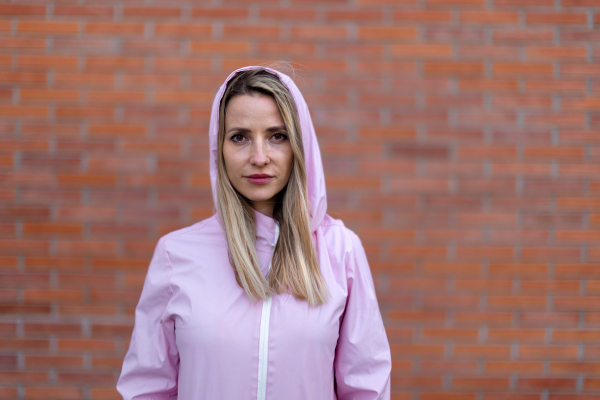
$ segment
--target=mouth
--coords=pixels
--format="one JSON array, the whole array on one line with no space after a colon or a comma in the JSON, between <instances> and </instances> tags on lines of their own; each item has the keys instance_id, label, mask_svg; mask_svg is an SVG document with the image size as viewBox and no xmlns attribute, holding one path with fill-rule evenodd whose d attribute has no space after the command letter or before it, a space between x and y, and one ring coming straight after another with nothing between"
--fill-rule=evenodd
<instances>
[{"instance_id":1,"label":"mouth","mask_svg":"<svg viewBox=\"0 0 600 400\"><path fill-rule=\"evenodd\" d=\"M250 182L256 184L264 184L268 182L272 179L273 179L273 176L266 174L254 174L244 177Z\"/></svg>"}]
</instances>

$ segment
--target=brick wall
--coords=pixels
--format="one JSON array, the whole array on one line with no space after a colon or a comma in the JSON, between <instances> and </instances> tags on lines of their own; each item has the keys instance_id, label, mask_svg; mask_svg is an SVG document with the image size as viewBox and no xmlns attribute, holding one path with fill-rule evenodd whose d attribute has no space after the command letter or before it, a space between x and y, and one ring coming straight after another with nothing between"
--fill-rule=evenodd
<instances>
[{"instance_id":1,"label":"brick wall","mask_svg":"<svg viewBox=\"0 0 600 400\"><path fill-rule=\"evenodd\" d=\"M224 78L236 67L280 60L294 63L297 81L311 107L324 158L331 215L340 218L361 236L369 257L393 353L392 391L394 400L599 400L600 392L600 0L355 0L73 1L2 1L0 14L0 399L116 399L115 383L132 328L134 310L154 246L161 235L212 215L213 207L208 176L207 129L211 99Z\"/></svg>"}]
</instances>

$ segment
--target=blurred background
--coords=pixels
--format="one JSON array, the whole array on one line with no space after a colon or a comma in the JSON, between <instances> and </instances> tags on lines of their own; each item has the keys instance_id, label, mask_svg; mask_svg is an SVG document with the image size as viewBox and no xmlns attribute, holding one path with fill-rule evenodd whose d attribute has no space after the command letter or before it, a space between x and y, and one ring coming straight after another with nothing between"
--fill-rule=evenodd
<instances>
[{"instance_id":1,"label":"blurred background","mask_svg":"<svg viewBox=\"0 0 600 400\"><path fill-rule=\"evenodd\" d=\"M2 1L0 8L0 399L118 399L115 385L133 326L133 314L157 238L214 214L208 171L208 121L213 97L227 75L238 66L289 62L311 109L325 165L330 213L359 234L367 251L393 354L392 391L394 400L600 400L600 0L389 0L35 1Z\"/></svg>"}]
</instances>

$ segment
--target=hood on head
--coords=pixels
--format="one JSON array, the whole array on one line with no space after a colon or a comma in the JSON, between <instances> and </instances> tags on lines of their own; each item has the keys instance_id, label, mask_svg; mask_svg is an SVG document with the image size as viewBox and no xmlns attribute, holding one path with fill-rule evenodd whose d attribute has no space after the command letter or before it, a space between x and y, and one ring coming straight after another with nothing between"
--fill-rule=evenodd
<instances>
[{"instance_id":1,"label":"hood on head","mask_svg":"<svg viewBox=\"0 0 600 400\"><path fill-rule=\"evenodd\" d=\"M210 175L214 204L217 209L217 188L216 188L218 161L217 155L218 147L219 109L221 100L225 91L227 84L238 72L253 69L263 69L278 76L281 81L289 90L295 102L298 112L305 157L311 230L315 231L321 223L325 215L327 208L326 191L324 175L320 152L315 132L307 105L301 93L291 78L284 74L271 68L256 66L246 66L231 73L220 88L215 97L212 108L209 129L210 167Z\"/></svg>"}]
</instances>

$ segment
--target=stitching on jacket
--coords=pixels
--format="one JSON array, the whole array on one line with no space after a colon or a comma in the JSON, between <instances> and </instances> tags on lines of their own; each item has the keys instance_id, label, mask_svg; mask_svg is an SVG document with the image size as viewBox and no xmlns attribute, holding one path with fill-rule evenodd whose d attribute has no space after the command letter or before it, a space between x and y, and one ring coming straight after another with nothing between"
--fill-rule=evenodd
<instances>
[{"instance_id":1,"label":"stitching on jacket","mask_svg":"<svg viewBox=\"0 0 600 400\"><path fill-rule=\"evenodd\" d=\"M171 271L168 284L171 291L171 297L161 318L161 321L164 321L171 303L174 297L174 293L173 289L171 285L171 280L173 275L174 269L167 250L166 245L166 238L164 238L160 241L162 241L162 245L164 250L171 269Z\"/></svg>"}]
</instances>

